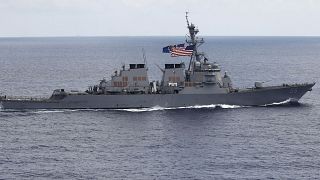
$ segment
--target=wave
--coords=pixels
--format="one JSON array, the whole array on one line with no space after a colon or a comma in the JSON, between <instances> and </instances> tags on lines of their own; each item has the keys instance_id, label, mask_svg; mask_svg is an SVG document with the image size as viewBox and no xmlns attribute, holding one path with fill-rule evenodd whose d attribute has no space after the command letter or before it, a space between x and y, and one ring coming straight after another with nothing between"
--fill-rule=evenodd
<instances>
[{"instance_id":1,"label":"wave","mask_svg":"<svg viewBox=\"0 0 320 180\"><path fill-rule=\"evenodd\" d=\"M51 110L47 109L41 109L37 110L32 110L28 111L36 114L54 113L62 113L73 112L88 111L105 111L105 109L49 109Z\"/></svg>"},{"instance_id":2,"label":"wave","mask_svg":"<svg viewBox=\"0 0 320 180\"><path fill-rule=\"evenodd\" d=\"M229 105L225 104L213 104L209 105L197 105L193 106L177 107L166 107L156 106L148 108L142 108L124 109L114 109L118 111L136 112L149 112L156 111L171 110L188 109L214 109L218 108L225 109L232 109L237 108L246 107L248 106Z\"/></svg>"},{"instance_id":3,"label":"wave","mask_svg":"<svg viewBox=\"0 0 320 180\"><path fill-rule=\"evenodd\" d=\"M72 111L70 110L36 110L34 111L30 111L37 114L54 113L61 113L69 111Z\"/></svg>"},{"instance_id":4,"label":"wave","mask_svg":"<svg viewBox=\"0 0 320 180\"><path fill-rule=\"evenodd\" d=\"M281 102L275 102L270 104L260 105L262 107L275 106L290 105L295 104L299 104L298 100L291 98L290 98L286 100Z\"/></svg>"}]
</instances>

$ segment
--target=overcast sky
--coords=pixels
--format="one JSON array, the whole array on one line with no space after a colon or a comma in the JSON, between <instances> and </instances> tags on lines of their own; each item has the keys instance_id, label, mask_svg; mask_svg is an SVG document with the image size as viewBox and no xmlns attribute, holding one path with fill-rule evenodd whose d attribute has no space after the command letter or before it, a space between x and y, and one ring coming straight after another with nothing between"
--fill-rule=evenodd
<instances>
[{"instance_id":1,"label":"overcast sky","mask_svg":"<svg viewBox=\"0 0 320 180\"><path fill-rule=\"evenodd\" d=\"M132 36L144 36L161 35L165 36L178 35L182 36L186 34L184 11L190 11L190 20L199 27L201 35L224 36L320 36L320 0L0 0L0 37L21 36Z\"/></svg>"}]
</instances>

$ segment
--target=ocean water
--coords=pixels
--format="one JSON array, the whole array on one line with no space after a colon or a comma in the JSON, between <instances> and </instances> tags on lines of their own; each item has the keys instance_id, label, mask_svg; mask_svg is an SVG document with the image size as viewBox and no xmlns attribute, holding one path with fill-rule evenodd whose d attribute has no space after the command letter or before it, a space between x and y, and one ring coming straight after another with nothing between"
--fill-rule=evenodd
<instances>
[{"instance_id":1,"label":"ocean water","mask_svg":"<svg viewBox=\"0 0 320 180\"><path fill-rule=\"evenodd\" d=\"M301 100L301 104L293 106L287 105L260 107L243 107L223 105L200 106L168 109L160 107L126 110L64 110L0 111L0 179L316 179L320 178L320 92L317 83L312 92L308 92ZM161 76L156 64L162 66L166 63L188 62L188 58L172 58L167 54L161 54L162 47L184 41L184 37L66 37L62 38L0 38L0 93L8 95L27 96L49 96L54 89L61 88L72 90L83 90L103 78L107 78L123 64L143 62L142 48L146 53L150 79L159 80ZM251 87L255 81L266 81L269 85L298 82L319 82L320 74L320 37L205 37L206 43L200 48L206 52L210 60L218 62L223 70L229 71L235 87Z\"/></svg>"}]
</instances>

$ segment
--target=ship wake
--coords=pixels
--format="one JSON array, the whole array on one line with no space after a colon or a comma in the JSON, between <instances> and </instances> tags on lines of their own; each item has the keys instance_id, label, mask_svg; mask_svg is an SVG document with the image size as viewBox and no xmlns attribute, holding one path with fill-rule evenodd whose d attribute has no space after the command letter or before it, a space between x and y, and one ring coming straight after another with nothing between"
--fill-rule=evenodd
<instances>
[{"instance_id":1,"label":"ship wake","mask_svg":"<svg viewBox=\"0 0 320 180\"><path fill-rule=\"evenodd\" d=\"M191 109L232 109L250 107L254 107L254 106L244 106L237 105L219 104L213 104L209 105L197 105L193 106L177 107L166 107L156 106L149 108L142 108L122 109L114 109L118 111L137 112L148 112L157 111L172 110ZM299 105L299 102L295 99L291 99L291 98L281 102L276 102L268 104L257 106L255 106L255 107L269 107L282 106L286 106Z\"/></svg>"},{"instance_id":2,"label":"ship wake","mask_svg":"<svg viewBox=\"0 0 320 180\"><path fill-rule=\"evenodd\" d=\"M156 106L149 108L143 108L125 109L115 109L118 111L137 112L149 112L156 111L173 110L190 109L232 109L246 107L248 106L229 105L225 104L213 104L211 105L197 105L193 106L177 107L166 107Z\"/></svg>"},{"instance_id":3,"label":"ship wake","mask_svg":"<svg viewBox=\"0 0 320 180\"><path fill-rule=\"evenodd\" d=\"M290 98L286 100L281 102L275 102L270 104L260 105L262 107L267 107L282 106L290 106L295 105L293 106L299 105L300 105L300 104L297 99Z\"/></svg>"}]
</instances>

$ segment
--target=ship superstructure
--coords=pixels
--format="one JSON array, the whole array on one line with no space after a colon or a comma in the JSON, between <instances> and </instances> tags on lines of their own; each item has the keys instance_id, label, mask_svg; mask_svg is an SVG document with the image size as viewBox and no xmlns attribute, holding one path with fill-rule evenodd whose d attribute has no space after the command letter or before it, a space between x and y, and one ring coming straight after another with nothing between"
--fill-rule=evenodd
<instances>
[{"instance_id":1,"label":"ship superstructure","mask_svg":"<svg viewBox=\"0 0 320 180\"><path fill-rule=\"evenodd\" d=\"M157 81L149 82L146 64L130 64L127 69L124 64L118 73L118 70L113 74L108 82L104 79L100 81L100 84L92 86L86 91L89 94L103 94L107 95L124 94L200 94L221 93L228 93L233 90L231 80L227 73L222 74L220 69L217 63L210 63L207 57L205 57L203 52L198 52L198 47L204 43L204 39L195 36L200 31L194 27L196 26L189 22L187 14L186 15L187 25L189 32L189 39L185 40L189 47L193 48L186 51L183 44L180 44L179 49L180 55L190 57L190 61L187 67L184 63L174 64L165 64L165 68L161 68L162 74L161 82ZM164 48L170 48L168 52L172 53L173 48L177 48L177 45L172 45ZM175 55L179 57L179 54Z\"/></svg>"}]
</instances>

